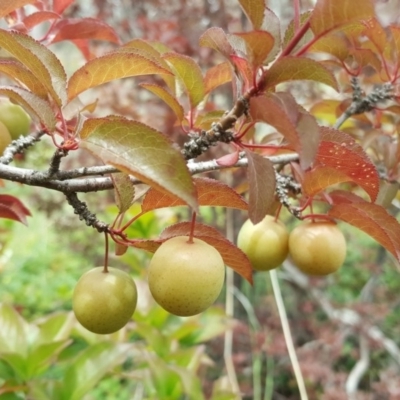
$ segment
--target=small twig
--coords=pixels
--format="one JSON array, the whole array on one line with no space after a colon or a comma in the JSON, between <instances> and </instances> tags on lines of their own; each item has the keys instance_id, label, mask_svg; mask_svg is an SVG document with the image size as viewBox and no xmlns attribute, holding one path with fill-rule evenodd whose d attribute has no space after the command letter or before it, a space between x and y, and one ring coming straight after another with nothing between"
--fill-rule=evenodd
<instances>
[{"instance_id":1,"label":"small twig","mask_svg":"<svg viewBox=\"0 0 400 400\"><path fill-rule=\"evenodd\" d=\"M40 141L40 137L46 132L40 131L40 132L26 136L22 136L18 139L12 141L10 145L5 149L3 154L0 158L0 164L9 165L7 164L11 163L15 155L19 153L23 153L26 149L32 146L37 142Z\"/></svg>"},{"instance_id":2,"label":"small twig","mask_svg":"<svg viewBox=\"0 0 400 400\"><path fill-rule=\"evenodd\" d=\"M390 83L386 83L382 85L378 86L367 96L363 96L362 89L360 85L359 79L356 77L352 77L351 81L353 92L352 102L342 115L338 118L334 125L334 129L339 129L342 124L349 118L353 115L360 114L374 109L378 103L384 101L388 100L393 99L393 85Z\"/></svg>"},{"instance_id":3,"label":"small twig","mask_svg":"<svg viewBox=\"0 0 400 400\"><path fill-rule=\"evenodd\" d=\"M85 221L87 226L90 226L94 228L99 232L108 232L108 226L106 223L102 222L97 219L95 214L91 213L87 206L85 202L80 201L76 193L65 193L68 202L73 208L75 214L79 215L79 219Z\"/></svg>"},{"instance_id":4,"label":"small twig","mask_svg":"<svg viewBox=\"0 0 400 400\"><path fill-rule=\"evenodd\" d=\"M68 151L64 149L58 148L53 155L52 159L51 159L49 167L48 172L47 171L49 177L52 177L60 170L61 160L68 155Z\"/></svg>"},{"instance_id":5,"label":"small twig","mask_svg":"<svg viewBox=\"0 0 400 400\"><path fill-rule=\"evenodd\" d=\"M250 98L255 95L255 89L250 90L242 96L238 98L231 110L226 112L222 118L218 122L214 122L208 131L203 130L200 133L194 132L189 133L190 140L184 144L184 148L181 150L183 155L186 160L193 159L204 153L212 146L216 145L218 142L229 143L234 140L234 132L231 131L234 127L238 119L243 115L248 115Z\"/></svg>"},{"instance_id":6,"label":"small twig","mask_svg":"<svg viewBox=\"0 0 400 400\"><path fill-rule=\"evenodd\" d=\"M292 176L285 176L275 171L276 181L276 193L279 199L279 201L291 214L297 218L300 218L301 214L300 210L296 208L292 207L291 203L288 196L289 190L291 190L296 193L300 193L301 189L301 185L294 181Z\"/></svg>"},{"instance_id":7,"label":"small twig","mask_svg":"<svg viewBox=\"0 0 400 400\"><path fill-rule=\"evenodd\" d=\"M206 152L211 146L215 146L218 142L229 143L234 140L234 136L232 132L222 130L221 125L219 124L213 124L212 133L204 131L199 132L201 133L193 132L189 133L190 140L184 144L184 147L181 151L183 155L186 160L193 159Z\"/></svg>"}]
</instances>

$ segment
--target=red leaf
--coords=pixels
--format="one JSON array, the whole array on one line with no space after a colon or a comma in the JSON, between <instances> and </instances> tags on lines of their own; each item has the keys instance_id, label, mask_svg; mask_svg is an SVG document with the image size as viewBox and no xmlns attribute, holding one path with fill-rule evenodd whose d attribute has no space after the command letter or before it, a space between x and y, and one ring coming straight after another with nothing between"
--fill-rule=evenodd
<instances>
[{"instance_id":1,"label":"red leaf","mask_svg":"<svg viewBox=\"0 0 400 400\"><path fill-rule=\"evenodd\" d=\"M66 18L57 22L52 28L51 32L54 36L51 41L51 44L65 40L83 39L100 40L108 41L114 43L119 44L120 40L114 29L104 22L98 19L92 18Z\"/></svg>"},{"instance_id":2,"label":"red leaf","mask_svg":"<svg viewBox=\"0 0 400 400\"><path fill-rule=\"evenodd\" d=\"M125 254L128 248L128 246L119 243L115 243L115 255L117 256L121 256Z\"/></svg>"},{"instance_id":3,"label":"red leaf","mask_svg":"<svg viewBox=\"0 0 400 400\"><path fill-rule=\"evenodd\" d=\"M43 22L61 18L59 17L61 16L56 13L49 11L40 11L29 15L22 20L27 29L31 29L37 25Z\"/></svg>"},{"instance_id":4,"label":"red leaf","mask_svg":"<svg viewBox=\"0 0 400 400\"><path fill-rule=\"evenodd\" d=\"M319 36L334 29L336 29L350 22L366 19L374 16L374 6L371 0L318 0L316 5L313 10L310 22L312 31Z\"/></svg>"},{"instance_id":5,"label":"red leaf","mask_svg":"<svg viewBox=\"0 0 400 400\"><path fill-rule=\"evenodd\" d=\"M13 196L9 195L0 195L0 218L4 218L14 220L22 223L27 225L26 217L31 215L30 211L26 208L20 200Z\"/></svg>"},{"instance_id":6,"label":"red leaf","mask_svg":"<svg viewBox=\"0 0 400 400\"><path fill-rule=\"evenodd\" d=\"M53 0L53 7L55 12L59 14L63 13L65 9L71 5L75 0Z\"/></svg>"},{"instance_id":7,"label":"red leaf","mask_svg":"<svg viewBox=\"0 0 400 400\"><path fill-rule=\"evenodd\" d=\"M269 32L258 30L253 31L240 33L238 33L233 36L237 36L243 40L246 47L246 55L249 60L254 68L258 67L264 63L274 46L274 38Z\"/></svg>"},{"instance_id":8,"label":"red leaf","mask_svg":"<svg viewBox=\"0 0 400 400\"><path fill-rule=\"evenodd\" d=\"M349 181L349 177L344 173L332 167L319 165L321 166L317 166L311 170L305 172L304 177L302 184L302 189L304 194L310 196L314 196L328 187L337 184Z\"/></svg>"},{"instance_id":9,"label":"red leaf","mask_svg":"<svg viewBox=\"0 0 400 400\"><path fill-rule=\"evenodd\" d=\"M290 145L299 155L302 168L305 169L314 161L320 139L319 128L314 118L307 112L301 108L297 104L291 95L286 93L279 93L266 96L259 96L250 100L250 114L254 121L263 121L276 128L279 133L283 135Z\"/></svg>"},{"instance_id":10,"label":"red leaf","mask_svg":"<svg viewBox=\"0 0 400 400\"><path fill-rule=\"evenodd\" d=\"M235 165L238 162L240 153L238 149L233 153L227 154L217 159L216 162L218 165L228 167Z\"/></svg>"},{"instance_id":11,"label":"red leaf","mask_svg":"<svg viewBox=\"0 0 400 400\"><path fill-rule=\"evenodd\" d=\"M312 196L331 185L340 182L351 181L359 185L369 194L371 201L375 201L379 192L379 175L376 168L360 145L358 145L352 137L340 131L322 126L321 131L322 140L319 147L316 159L316 167L305 174L304 186L303 188L306 194Z\"/></svg>"},{"instance_id":12,"label":"red leaf","mask_svg":"<svg viewBox=\"0 0 400 400\"><path fill-rule=\"evenodd\" d=\"M253 224L257 224L263 219L274 202L276 181L275 174L275 170L272 163L267 159L260 155L246 149L246 155L248 159L249 198L249 217Z\"/></svg>"},{"instance_id":13,"label":"red leaf","mask_svg":"<svg viewBox=\"0 0 400 400\"><path fill-rule=\"evenodd\" d=\"M206 47L214 49L227 58L234 53L233 47L229 42L226 33L220 28L214 27L209 29L199 38L199 46Z\"/></svg>"},{"instance_id":14,"label":"red leaf","mask_svg":"<svg viewBox=\"0 0 400 400\"><path fill-rule=\"evenodd\" d=\"M299 135L301 145L300 162L301 167L305 170L310 167L315 160L319 146L320 140L320 128L315 119L311 114L304 110L299 112L299 117L297 123L297 131Z\"/></svg>"},{"instance_id":15,"label":"red leaf","mask_svg":"<svg viewBox=\"0 0 400 400\"><path fill-rule=\"evenodd\" d=\"M226 265L227 265L251 283L252 283L252 266L246 255L232 243L228 240L217 230L213 227L198 223L196 223L194 231L194 237L201 239L217 249L221 255ZM158 240L139 241L132 246L141 248L154 253L158 247L165 241L173 237L180 236L189 236L191 229L191 222L181 222L165 229Z\"/></svg>"},{"instance_id":16,"label":"red leaf","mask_svg":"<svg viewBox=\"0 0 400 400\"><path fill-rule=\"evenodd\" d=\"M253 84L254 71L249 61L246 59L242 57L235 55L231 55L230 59L232 61L236 68L239 72L242 79L244 83L244 87L243 90L246 90L250 88Z\"/></svg>"},{"instance_id":17,"label":"red leaf","mask_svg":"<svg viewBox=\"0 0 400 400\"><path fill-rule=\"evenodd\" d=\"M35 0L0 0L0 18L1 18L9 14L13 11L28 4L31 4L35 2Z\"/></svg>"},{"instance_id":18,"label":"red leaf","mask_svg":"<svg viewBox=\"0 0 400 400\"><path fill-rule=\"evenodd\" d=\"M364 202L366 201L359 196L351 192L343 190L335 190L329 193L329 197L334 205L345 204L355 203L360 202Z\"/></svg>"},{"instance_id":19,"label":"red leaf","mask_svg":"<svg viewBox=\"0 0 400 400\"><path fill-rule=\"evenodd\" d=\"M400 225L396 218L389 214L382 206L363 201L360 197L358 202L352 203L343 203L335 205L329 210L328 215L348 223L360 229L372 237L391 253L400 262Z\"/></svg>"},{"instance_id":20,"label":"red leaf","mask_svg":"<svg viewBox=\"0 0 400 400\"><path fill-rule=\"evenodd\" d=\"M294 122L290 118L288 114L270 97L262 96L250 98L250 115L254 121L263 121L276 128L285 138L297 153L301 151L299 139Z\"/></svg>"},{"instance_id":21,"label":"red leaf","mask_svg":"<svg viewBox=\"0 0 400 400\"><path fill-rule=\"evenodd\" d=\"M205 93L209 93L217 87L231 81L233 76L233 72L232 67L229 62L224 62L217 65L207 70L204 80L205 86Z\"/></svg>"},{"instance_id":22,"label":"red leaf","mask_svg":"<svg viewBox=\"0 0 400 400\"><path fill-rule=\"evenodd\" d=\"M198 202L200 206L218 206L234 208L243 210L247 210L248 205L242 197L230 187L217 180L206 178L194 178L195 187L196 187L198 195ZM152 188L147 193L142 204L142 211L147 212L152 210L167 207L180 206L187 205L182 200L169 194L165 194Z\"/></svg>"},{"instance_id":23,"label":"red leaf","mask_svg":"<svg viewBox=\"0 0 400 400\"><path fill-rule=\"evenodd\" d=\"M305 171L314 161L318 150L320 139L319 127L314 117L296 103L296 101L290 93L282 92L278 92L268 96L272 101L283 109L290 120L296 126L296 134L298 142L297 148L300 158L300 165Z\"/></svg>"}]
</instances>

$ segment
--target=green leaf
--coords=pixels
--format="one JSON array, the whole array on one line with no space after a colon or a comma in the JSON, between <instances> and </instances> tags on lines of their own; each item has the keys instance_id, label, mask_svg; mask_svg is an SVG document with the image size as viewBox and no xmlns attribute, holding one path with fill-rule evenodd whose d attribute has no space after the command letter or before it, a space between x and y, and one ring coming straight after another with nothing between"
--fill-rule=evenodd
<instances>
[{"instance_id":1,"label":"green leaf","mask_svg":"<svg viewBox=\"0 0 400 400\"><path fill-rule=\"evenodd\" d=\"M122 173L117 173L115 174L111 174L111 178L113 182L114 186L114 195L116 203L120 213L126 212L131 206L133 204L135 192L135 188L128 174Z\"/></svg>"},{"instance_id":2,"label":"green leaf","mask_svg":"<svg viewBox=\"0 0 400 400\"><path fill-rule=\"evenodd\" d=\"M9 78L14 80L20 84L22 84L32 92L42 98L47 98L47 91L45 87L37 77L34 73L33 73L20 62L16 60L0 59L0 72L6 74Z\"/></svg>"},{"instance_id":3,"label":"green leaf","mask_svg":"<svg viewBox=\"0 0 400 400\"><path fill-rule=\"evenodd\" d=\"M162 87L154 84L144 83L139 85L150 91L164 101L174 112L180 123L185 119L184 113L184 109L174 96Z\"/></svg>"},{"instance_id":4,"label":"green leaf","mask_svg":"<svg viewBox=\"0 0 400 400\"><path fill-rule=\"evenodd\" d=\"M284 48L286 47L296 34L296 29L294 19L292 19L285 31L282 43ZM303 47L304 45L312 40L314 36L311 30L308 29L292 51L292 54L295 54L297 50ZM307 11L307 12L300 14L299 21L299 28L303 27L305 23L310 19L311 11Z\"/></svg>"},{"instance_id":5,"label":"green leaf","mask_svg":"<svg viewBox=\"0 0 400 400\"><path fill-rule=\"evenodd\" d=\"M50 365L56 356L66 347L72 342L72 340L66 339L61 341L55 341L57 342L43 344L36 347L31 351L28 357L26 369L27 369L27 374L28 380L43 373Z\"/></svg>"},{"instance_id":6,"label":"green leaf","mask_svg":"<svg viewBox=\"0 0 400 400\"><path fill-rule=\"evenodd\" d=\"M192 109L196 107L204 98L205 94L205 89L202 72L198 64L191 58L187 56L175 53L167 53L162 56L172 67L176 75L182 83L189 98L190 104Z\"/></svg>"},{"instance_id":7,"label":"green leaf","mask_svg":"<svg viewBox=\"0 0 400 400\"><path fill-rule=\"evenodd\" d=\"M69 338L70 333L74 323L74 318L72 312L67 313L65 312L63 313L58 313L49 315L37 322L36 323L40 330L36 343L39 344L62 340Z\"/></svg>"},{"instance_id":8,"label":"green leaf","mask_svg":"<svg viewBox=\"0 0 400 400\"><path fill-rule=\"evenodd\" d=\"M87 89L92 88L113 80L136 76L155 74L161 74L172 75L171 71L166 68L156 61L149 55L139 50L120 49L89 61L72 75L68 83L68 99L71 100Z\"/></svg>"},{"instance_id":9,"label":"green leaf","mask_svg":"<svg viewBox=\"0 0 400 400\"><path fill-rule=\"evenodd\" d=\"M240 5L248 18L252 24L254 29L258 29L261 28L264 18L264 12L266 8L265 0L239 0Z\"/></svg>"},{"instance_id":10,"label":"green leaf","mask_svg":"<svg viewBox=\"0 0 400 400\"><path fill-rule=\"evenodd\" d=\"M181 338L180 342L187 346L193 346L197 344L203 343L212 339L220 335L228 329L234 325L234 321L228 319L225 313L218 307L211 307L203 313L198 316L198 329L185 337Z\"/></svg>"},{"instance_id":11,"label":"green leaf","mask_svg":"<svg viewBox=\"0 0 400 400\"><path fill-rule=\"evenodd\" d=\"M170 353L171 339L167 336L158 328L149 324L149 323L144 321L140 322L136 321L135 333L136 333L146 340L146 344L159 356L163 358L167 356Z\"/></svg>"},{"instance_id":12,"label":"green leaf","mask_svg":"<svg viewBox=\"0 0 400 400\"><path fill-rule=\"evenodd\" d=\"M179 375L181 382L183 386L184 393L192 399L202 400L205 398L201 388L201 384L199 378L195 375L193 370L182 367L179 367L175 365L171 365L170 369L174 371ZM189 351L192 350L194 354L194 358L200 359L201 354L189 348Z\"/></svg>"},{"instance_id":13,"label":"green leaf","mask_svg":"<svg viewBox=\"0 0 400 400\"><path fill-rule=\"evenodd\" d=\"M187 204L195 209L198 207L195 187L185 161L179 151L173 148L168 138L156 130L140 122L125 119L121 117L90 119L86 120L81 131L81 146L87 149L97 156L105 163L114 166L123 172L133 175L160 191L164 193L170 193L180 198Z\"/></svg>"},{"instance_id":14,"label":"green leaf","mask_svg":"<svg viewBox=\"0 0 400 400\"><path fill-rule=\"evenodd\" d=\"M320 63L311 59L303 57L295 57L287 56L276 61L267 72L265 83L267 88L273 87L280 83L295 80L310 80L320 82L332 87L336 90L338 90L337 82L332 72Z\"/></svg>"},{"instance_id":15,"label":"green leaf","mask_svg":"<svg viewBox=\"0 0 400 400\"><path fill-rule=\"evenodd\" d=\"M7 51L29 69L40 81L46 88L49 93L59 106L65 103L66 99L66 75L63 67L58 59L48 48L27 35L14 31L8 31L0 29L0 46Z\"/></svg>"},{"instance_id":16,"label":"green leaf","mask_svg":"<svg viewBox=\"0 0 400 400\"><path fill-rule=\"evenodd\" d=\"M28 347L28 339L32 330L35 331L34 327L29 325L18 313L15 309L8 305L4 304L0 304L0 354L4 352L9 352L16 353L24 357L27 355Z\"/></svg>"},{"instance_id":17,"label":"green leaf","mask_svg":"<svg viewBox=\"0 0 400 400\"><path fill-rule=\"evenodd\" d=\"M81 400L87 392L95 386L105 374L123 362L127 356L127 351L130 345L115 344L110 342L100 342L89 347L80 353L72 365L67 371L64 377L62 393L62 398L59 400Z\"/></svg>"},{"instance_id":18,"label":"green leaf","mask_svg":"<svg viewBox=\"0 0 400 400\"><path fill-rule=\"evenodd\" d=\"M173 399L181 398L180 393L176 396L175 389L176 391L176 387L180 382L180 378L178 374L170 369L167 363L163 360L147 352L147 361L150 367L150 371L152 378L152 383L157 394L157 397L161 399Z\"/></svg>"},{"instance_id":19,"label":"green leaf","mask_svg":"<svg viewBox=\"0 0 400 400\"><path fill-rule=\"evenodd\" d=\"M1 352L3 353L0 353L0 358L6 362L13 369L15 373L19 378L21 380L25 381L28 379L27 368L27 362L25 358L19 354L14 352L13 353L9 352L5 353Z\"/></svg>"}]
</instances>

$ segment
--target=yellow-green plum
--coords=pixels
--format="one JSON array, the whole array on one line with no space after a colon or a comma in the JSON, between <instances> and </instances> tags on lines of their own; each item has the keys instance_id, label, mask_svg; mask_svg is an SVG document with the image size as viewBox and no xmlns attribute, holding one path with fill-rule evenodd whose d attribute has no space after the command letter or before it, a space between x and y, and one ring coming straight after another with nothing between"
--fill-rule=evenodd
<instances>
[{"instance_id":1,"label":"yellow-green plum","mask_svg":"<svg viewBox=\"0 0 400 400\"><path fill-rule=\"evenodd\" d=\"M290 233L289 240L289 251L294 263L300 270L309 275L323 276L337 271L343 265L346 255L346 241L343 234L334 222L322 221L320 222L305 222L299 225Z\"/></svg>"},{"instance_id":2,"label":"yellow-green plum","mask_svg":"<svg viewBox=\"0 0 400 400\"><path fill-rule=\"evenodd\" d=\"M73 309L77 319L85 328L92 332L99 334L107 334L115 332L124 327L131 318L135 310L137 302L137 291L135 283L128 273L112 267L108 267L108 272L104 272L104 267L96 267L86 272L79 280L75 288L73 295Z\"/></svg>"},{"instance_id":3,"label":"yellow-green plum","mask_svg":"<svg viewBox=\"0 0 400 400\"><path fill-rule=\"evenodd\" d=\"M4 152L5 148L11 143L12 139L8 130L6 126L0 121L0 157Z\"/></svg>"},{"instance_id":4,"label":"yellow-green plum","mask_svg":"<svg viewBox=\"0 0 400 400\"><path fill-rule=\"evenodd\" d=\"M150 290L154 298L159 305L172 314L180 316L191 316L201 313L214 303L222 290L225 274L225 267L224 262L220 254L215 248L204 241L194 237L191 242L188 236L178 236L167 240L157 249L153 256L148 269L148 281Z\"/></svg>"},{"instance_id":5,"label":"yellow-green plum","mask_svg":"<svg viewBox=\"0 0 400 400\"><path fill-rule=\"evenodd\" d=\"M26 136L30 132L31 118L24 109L20 106L12 103L8 101L0 102L0 120L7 128L13 140L14 139L18 139L21 135Z\"/></svg>"},{"instance_id":6,"label":"yellow-green plum","mask_svg":"<svg viewBox=\"0 0 400 400\"><path fill-rule=\"evenodd\" d=\"M247 220L240 229L237 240L237 245L248 257L254 269L260 271L267 271L276 268L281 265L288 255L288 242L289 234L284 224L268 214L262 221L257 224L253 224L251 220Z\"/></svg>"}]
</instances>

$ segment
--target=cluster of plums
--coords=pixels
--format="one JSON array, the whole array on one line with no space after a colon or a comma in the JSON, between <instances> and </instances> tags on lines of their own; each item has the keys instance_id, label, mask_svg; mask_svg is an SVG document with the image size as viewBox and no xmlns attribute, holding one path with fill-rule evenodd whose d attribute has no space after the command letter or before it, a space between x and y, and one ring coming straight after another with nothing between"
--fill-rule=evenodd
<instances>
[{"instance_id":1,"label":"cluster of plums","mask_svg":"<svg viewBox=\"0 0 400 400\"><path fill-rule=\"evenodd\" d=\"M148 268L148 282L151 293L158 304L172 314L180 316L191 316L200 313L213 304L222 290L225 273L225 265L220 253L208 243L196 238L191 239L187 236L178 236L165 241L155 252ZM344 261L346 253L346 240L334 222L304 222L298 226L289 234L284 224L269 215L263 221L255 225L248 220L241 228L238 238L238 247L244 251L250 260L254 269L264 271L276 268L290 255L295 265L304 272L313 275L327 275L339 269ZM137 291L136 286L130 275L123 271L110 267L106 271L102 266L86 272L77 283L73 297L73 309L78 320L87 330L100 334L112 333L122 328L130 319L136 307L137 299Z\"/></svg>"}]
</instances>

